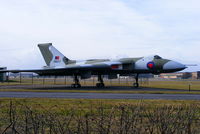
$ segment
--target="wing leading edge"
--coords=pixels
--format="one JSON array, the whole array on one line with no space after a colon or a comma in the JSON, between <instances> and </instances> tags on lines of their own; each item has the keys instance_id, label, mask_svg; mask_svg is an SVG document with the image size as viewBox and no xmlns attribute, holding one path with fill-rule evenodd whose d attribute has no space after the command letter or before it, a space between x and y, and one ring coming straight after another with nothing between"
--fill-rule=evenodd
<instances>
[{"instance_id":1,"label":"wing leading edge","mask_svg":"<svg viewBox=\"0 0 200 134\"><path fill-rule=\"evenodd\" d=\"M104 87L103 79L102 75L106 75L113 76L109 78L116 78L117 74L128 75L136 74L135 77L136 83L132 84L136 87L137 87L139 86L138 79L139 74L144 73L154 73L152 74L166 73L178 71L182 70L186 68L185 65L179 63L171 60L165 59L162 58L156 55L148 57L130 58L124 58L116 60L100 59L94 59L90 60L82 61L71 60L66 57L54 47L53 47L51 43L46 43L44 44L38 44L38 46L47 65L46 67L37 69L17 70L0 70L0 73L10 72L14 73L25 72L31 72L36 73L42 76L48 76L52 75L59 76L73 76L75 84L72 84L72 87L80 87L79 78L78 76L81 76L81 79L91 78L91 75L97 75L99 83L97 83L96 87Z\"/></svg>"},{"instance_id":2,"label":"wing leading edge","mask_svg":"<svg viewBox=\"0 0 200 134\"><path fill-rule=\"evenodd\" d=\"M96 74L106 72L107 72L118 69L117 68L117 66L121 66L118 64L109 64L109 65L104 63L101 63L97 64L91 64L75 65L68 65L64 67L53 67L55 68L47 67L39 69L35 69L19 70L0 70L0 73L4 73L9 72L14 73L27 72L31 72L36 73L42 76L47 75L55 75L59 76L64 75L68 75L81 74L83 72L91 72L92 74Z\"/></svg>"}]
</instances>

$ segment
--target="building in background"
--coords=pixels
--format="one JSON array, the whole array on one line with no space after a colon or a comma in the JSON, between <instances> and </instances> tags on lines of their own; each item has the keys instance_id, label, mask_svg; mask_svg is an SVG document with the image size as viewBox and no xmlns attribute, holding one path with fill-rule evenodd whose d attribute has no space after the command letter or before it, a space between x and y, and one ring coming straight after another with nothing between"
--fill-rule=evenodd
<instances>
[{"instance_id":1,"label":"building in background","mask_svg":"<svg viewBox=\"0 0 200 134\"><path fill-rule=\"evenodd\" d=\"M197 79L200 79L200 71L198 71L197 74Z\"/></svg>"},{"instance_id":2,"label":"building in background","mask_svg":"<svg viewBox=\"0 0 200 134\"><path fill-rule=\"evenodd\" d=\"M183 73L163 73L159 75L158 78L171 79L182 79Z\"/></svg>"},{"instance_id":3,"label":"building in background","mask_svg":"<svg viewBox=\"0 0 200 134\"><path fill-rule=\"evenodd\" d=\"M200 71L196 71L198 72L185 72L171 73L164 73L157 76L158 78L169 79L200 79Z\"/></svg>"},{"instance_id":4,"label":"building in background","mask_svg":"<svg viewBox=\"0 0 200 134\"><path fill-rule=\"evenodd\" d=\"M7 80L6 73L0 73L0 82L3 82ZM0 67L0 70L6 70L8 68L6 67Z\"/></svg>"}]
</instances>

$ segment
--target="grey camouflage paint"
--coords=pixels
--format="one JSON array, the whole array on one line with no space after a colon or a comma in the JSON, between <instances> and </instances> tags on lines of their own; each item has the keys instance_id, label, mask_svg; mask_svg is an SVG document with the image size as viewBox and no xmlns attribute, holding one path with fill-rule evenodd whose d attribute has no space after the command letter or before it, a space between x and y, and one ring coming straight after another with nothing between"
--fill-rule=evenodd
<instances>
[{"instance_id":1,"label":"grey camouflage paint","mask_svg":"<svg viewBox=\"0 0 200 134\"><path fill-rule=\"evenodd\" d=\"M82 77L80 78L90 78L92 74L93 75L109 75L111 79L112 78L115 78L117 74L124 75L129 75L143 73L154 73L152 74L167 73L174 72L182 70L186 68L186 66L180 63L171 60L165 59L162 58L157 55L150 56L146 57L130 58L123 58L115 60L103 59L93 59L81 61L71 60L66 57L61 53L54 47L53 48L52 43L45 43L43 44L38 44L38 46L47 65L47 66L44 67L39 69L21 70L4 70L0 71L1 72L15 72L13 73L22 72L32 72L36 73L40 75L69 75L73 76L74 75L78 75Z\"/></svg>"},{"instance_id":2,"label":"grey camouflage paint","mask_svg":"<svg viewBox=\"0 0 200 134\"><path fill-rule=\"evenodd\" d=\"M43 75L71 75L75 74L78 75L89 74L93 75L102 74L109 74L107 75L116 74L123 74L144 73L151 73L156 74L168 72L172 72L179 71L185 68L185 67L181 68L177 68L169 70L164 70L163 67L166 63L170 62L172 60L164 59L162 58L157 55L147 57L131 58L123 58L115 60L103 59L93 59L82 61L71 60L64 56L62 57L64 57L60 62L60 63L64 62L64 66L61 67L63 68L57 68L56 66L52 66L51 67L50 62L52 62L53 58L60 55L55 55L52 50L49 49L50 46L57 51L57 49L53 47L51 43L48 43L44 44L40 44L38 45L47 65L48 69L53 69L50 71L47 70L45 71L38 72L38 74ZM152 64L152 68L148 68L148 64Z\"/></svg>"}]
</instances>

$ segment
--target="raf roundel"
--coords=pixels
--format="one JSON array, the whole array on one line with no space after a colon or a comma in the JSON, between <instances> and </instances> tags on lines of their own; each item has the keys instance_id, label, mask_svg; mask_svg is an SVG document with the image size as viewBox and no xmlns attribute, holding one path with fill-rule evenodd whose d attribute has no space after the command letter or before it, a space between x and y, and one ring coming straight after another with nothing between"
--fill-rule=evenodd
<instances>
[{"instance_id":1,"label":"raf roundel","mask_svg":"<svg viewBox=\"0 0 200 134\"><path fill-rule=\"evenodd\" d=\"M60 58L60 56L55 56L54 59L55 64L56 63L61 61Z\"/></svg>"},{"instance_id":2,"label":"raf roundel","mask_svg":"<svg viewBox=\"0 0 200 134\"><path fill-rule=\"evenodd\" d=\"M60 60L60 56L55 56L55 60Z\"/></svg>"},{"instance_id":3,"label":"raf roundel","mask_svg":"<svg viewBox=\"0 0 200 134\"><path fill-rule=\"evenodd\" d=\"M154 62L149 62L148 64L147 62L147 66L149 69L153 69L155 66Z\"/></svg>"}]
</instances>

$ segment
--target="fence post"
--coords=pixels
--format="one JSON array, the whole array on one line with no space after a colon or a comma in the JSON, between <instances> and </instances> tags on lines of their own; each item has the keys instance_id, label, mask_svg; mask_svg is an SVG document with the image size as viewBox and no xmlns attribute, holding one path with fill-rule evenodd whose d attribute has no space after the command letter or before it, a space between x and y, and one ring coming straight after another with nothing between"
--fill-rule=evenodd
<instances>
[{"instance_id":1,"label":"fence post","mask_svg":"<svg viewBox=\"0 0 200 134\"><path fill-rule=\"evenodd\" d=\"M93 78L93 87L95 84L94 75Z\"/></svg>"},{"instance_id":2,"label":"fence post","mask_svg":"<svg viewBox=\"0 0 200 134\"><path fill-rule=\"evenodd\" d=\"M67 84L66 79L66 75L65 78L65 84L64 82L65 86Z\"/></svg>"},{"instance_id":3,"label":"fence post","mask_svg":"<svg viewBox=\"0 0 200 134\"><path fill-rule=\"evenodd\" d=\"M56 75L54 78L54 85L56 85Z\"/></svg>"},{"instance_id":4,"label":"fence post","mask_svg":"<svg viewBox=\"0 0 200 134\"><path fill-rule=\"evenodd\" d=\"M120 86L120 75L118 78L118 83Z\"/></svg>"},{"instance_id":5,"label":"fence post","mask_svg":"<svg viewBox=\"0 0 200 134\"><path fill-rule=\"evenodd\" d=\"M22 81L21 76L21 71L20 74L20 85Z\"/></svg>"},{"instance_id":6,"label":"fence post","mask_svg":"<svg viewBox=\"0 0 200 134\"><path fill-rule=\"evenodd\" d=\"M191 90L191 83L189 83L189 93Z\"/></svg>"},{"instance_id":7,"label":"fence post","mask_svg":"<svg viewBox=\"0 0 200 134\"><path fill-rule=\"evenodd\" d=\"M33 84L33 72L32 74L32 86Z\"/></svg>"},{"instance_id":8,"label":"fence post","mask_svg":"<svg viewBox=\"0 0 200 134\"><path fill-rule=\"evenodd\" d=\"M45 83L45 76L43 76L43 86Z\"/></svg>"},{"instance_id":9,"label":"fence post","mask_svg":"<svg viewBox=\"0 0 200 134\"><path fill-rule=\"evenodd\" d=\"M9 83L9 78L10 80L9 76L10 78L10 72L8 72L7 77L8 75L7 79L8 85Z\"/></svg>"}]
</instances>

